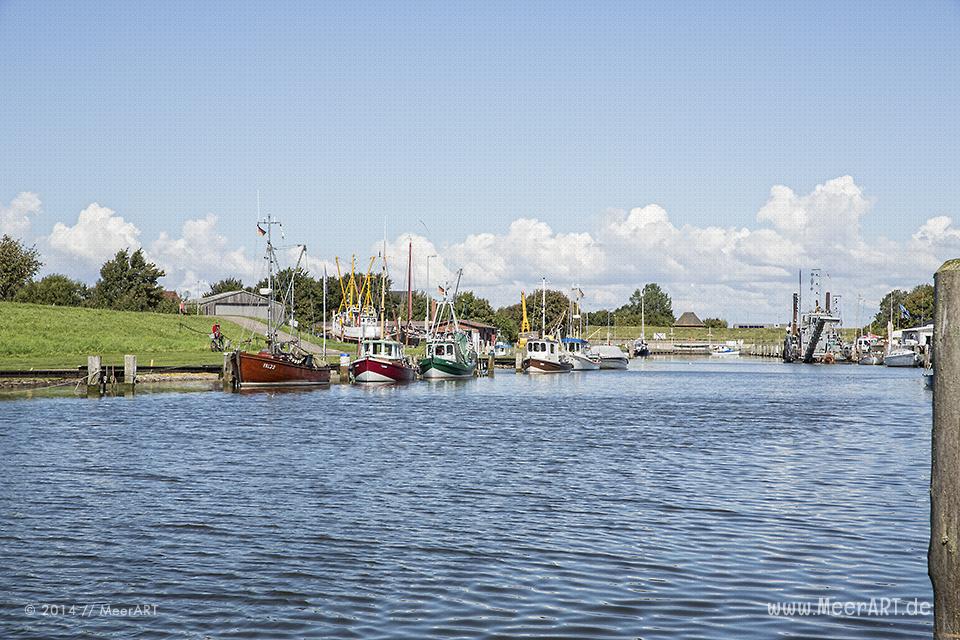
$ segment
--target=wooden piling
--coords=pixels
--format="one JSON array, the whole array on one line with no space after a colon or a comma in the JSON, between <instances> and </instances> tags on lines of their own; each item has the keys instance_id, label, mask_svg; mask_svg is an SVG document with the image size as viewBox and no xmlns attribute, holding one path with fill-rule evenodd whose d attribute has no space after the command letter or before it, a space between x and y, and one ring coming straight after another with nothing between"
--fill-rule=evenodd
<instances>
[{"instance_id":1,"label":"wooden piling","mask_svg":"<svg viewBox=\"0 0 960 640\"><path fill-rule=\"evenodd\" d=\"M349 369L350 359L348 354L341 354L339 362L339 374L338 376L340 384L350 384Z\"/></svg>"},{"instance_id":2,"label":"wooden piling","mask_svg":"<svg viewBox=\"0 0 960 640\"><path fill-rule=\"evenodd\" d=\"M493 350L488 354L487 363L487 371L486 373L488 377L494 377L495 365L495 356Z\"/></svg>"},{"instance_id":3,"label":"wooden piling","mask_svg":"<svg viewBox=\"0 0 960 640\"><path fill-rule=\"evenodd\" d=\"M124 379L123 383L124 393L134 393L136 383L137 361L136 355L128 354L124 356Z\"/></svg>"},{"instance_id":4,"label":"wooden piling","mask_svg":"<svg viewBox=\"0 0 960 640\"><path fill-rule=\"evenodd\" d=\"M97 396L101 395L101 386L103 381L101 356L98 355L88 356L87 371L87 396Z\"/></svg>"},{"instance_id":5,"label":"wooden piling","mask_svg":"<svg viewBox=\"0 0 960 640\"><path fill-rule=\"evenodd\" d=\"M518 347L515 353L515 372L522 372L522 352Z\"/></svg>"},{"instance_id":6,"label":"wooden piling","mask_svg":"<svg viewBox=\"0 0 960 640\"><path fill-rule=\"evenodd\" d=\"M960 387L960 258L945 263L935 274L935 297L933 351L934 357L932 456L930 496L931 500L931 530L928 554L928 571L934 591L934 639L960 638L960 396L957 392Z\"/></svg>"}]
</instances>

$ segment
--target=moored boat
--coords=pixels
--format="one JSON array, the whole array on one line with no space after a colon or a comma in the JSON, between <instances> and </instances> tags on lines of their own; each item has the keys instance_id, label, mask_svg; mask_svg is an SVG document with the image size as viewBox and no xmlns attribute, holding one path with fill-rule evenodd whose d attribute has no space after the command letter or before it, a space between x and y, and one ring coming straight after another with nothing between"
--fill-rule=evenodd
<instances>
[{"instance_id":1,"label":"moored boat","mask_svg":"<svg viewBox=\"0 0 960 640\"><path fill-rule=\"evenodd\" d=\"M351 377L354 381L364 383L375 382L386 383L409 382L415 380L416 370L410 361L405 357L402 344L394 340L366 340L361 344L359 357L350 364L349 371Z\"/></svg>"},{"instance_id":2,"label":"moored boat","mask_svg":"<svg viewBox=\"0 0 960 640\"><path fill-rule=\"evenodd\" d=\"M469 340L466 333L460 330L454 304L459 287L462 270L458 272L456 286L453 290L452 300L446 296L450 289L449 283L443 290L444 297L437 311L435 319L430 327L424 356L419 363L419 372L421 377L428 380L441 379L464 379L473 377L477 369L478 358L476 350Z\"/></svg>"},{"instance_id":3,"label":"moored boat","mask_svg":"<svg viewBox=\"0 0 960 640\"><path fill-rule=\"evenodd\" d=\"M600 369L611 370L622 370L628 368L629 361L626 355L618 346L612 345L597 345L592 348L592 353L598 357L600 362Z\"/></svg>"},{"instance_id":4,"label":"moored boat","mask_svg":"<svg viewBox=\"0 0 960 640\"><path fill-rule=\"evenodd\" d=\"M739 346L735 346L728 344L723 345L717 345L711 348L711 357L715 357L736 358L740 357L740 350Z\"/></svg>"},{"instance_id":5,"label":"moored boat","mask_svg":"<svg viewBox=\"0 0 960 640\"><path fill-rule=\"evenodd\" d=\"M527 340L525 348L525 356L522 361L522 370L527 373L534 374L567 373L573 370L574 366L562 349L558 341L550 339Z\"/></svg>"},{"instance_id":6,"label":"moored boat","mask_svg":"<svg viewBox=\"0 0 960 640\"><path fill-rule=\"evenodd\" d=\"M884 356L883 362L885 366L892 367L913 367L917 366L918 362L917 354L912 349L906 348L899 348L891 351Z\"/></svg>"},{"instance_id":7,"label":"moored boat","mask_svg":"<svg viewBox=\"0 0 960 640\"><path fill-rule=\"evenodd\" d=\"M562 340L563 351L573 366L572 371L591 371L600 369L600 363L599 359L589 354L590 343L584 339L572 337L567 337Z\"/></svg>"},{"instance_id":8,"label":"moored boat","mask_svg":"<svg viewBox=\"0 0 960 640\"><path fill-rule=\"evenodd\" d=\"M273 352L266 350L257 353L248 353L241 351L236 353L239 375L239 387L292 386L324 385L330 382L331 370L330 366L319 366L315 364L313 356L309 354L297 357L291 354Z\"/></svg>"},{"instance_id":9,"label":"moored boat","mask_svg":"<svg viewBox=\"0 0 960 640\"><path fill-rule=\"evenodd\" d=\"M266 219L258 221L258 230L267 237L266 258L268 262L268 287L260 291L269 297L266 338L267 348L257 353L248 353L238 349L233 354L236 375L236 383L239 388L325 385L330 383L331 367L323 363L317 363L313 355L303 351L298 338L285 342L280 341L278 328L287 320L287 300L293 300L294 279L291 280L285 293L283 309L278 318L274 312L276 296L274 288L274 267L277 261L272 242L272 226L280 223L268 215ZM302 246L294 272L298 269L306 248ZM291 304L289 323L296 327Z\"/></svg>"}]
</instances>

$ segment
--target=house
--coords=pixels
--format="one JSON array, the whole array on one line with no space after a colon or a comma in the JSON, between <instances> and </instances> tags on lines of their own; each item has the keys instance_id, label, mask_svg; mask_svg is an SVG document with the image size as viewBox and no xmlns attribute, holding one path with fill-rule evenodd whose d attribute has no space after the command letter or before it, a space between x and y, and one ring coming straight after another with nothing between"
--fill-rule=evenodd
<instances>
[{"instance_id":1,"label":"house","mask_svg":"<svg viewBox=\"0 0 960 640\"><path fill-rule=\"evenodd\" d=\"M690 311L687 311L682 314L673 326L679 328L704 328L705 326L699 317L694 313Z\"/></svg>"},{"instance_id":2,"label":"house","mask_svg":"<svg viewBox=\"0 0 960 640\"><path fill-rule=\"evenodd\" d=\"M199 313L203 315L231 317L236 316L256 318L267 320L269 299L258 294L241 290L212 295L190 302L199 306ZM274 318L279 318L283 312L283 306L275 300L273 304Z\"/></svg>"},{"instance_id":3,"label":"house","mask_svg":"<svg viewBox=\"0 0 960 640\"><path fill-rule=\"evenodd\" d=\"M472 320L458 319L459 329L465 332L470 340L474 345L479 353L484 354L493 349L497 339L497 327L489 324ZM454 331L452 321L447 320L440 323L438 330L441 333Z\"/></svg>"}]
</instances>

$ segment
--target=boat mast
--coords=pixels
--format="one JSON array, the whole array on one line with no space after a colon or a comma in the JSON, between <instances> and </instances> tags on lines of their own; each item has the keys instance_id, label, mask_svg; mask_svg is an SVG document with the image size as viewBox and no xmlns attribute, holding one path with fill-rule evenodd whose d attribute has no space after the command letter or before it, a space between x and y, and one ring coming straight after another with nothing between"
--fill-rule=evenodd
<instances>
[{"instance_id":1,"label":"boat mast","mask_svg":"<svg viewBox=\"0 0 960 640\"><path fill-rule=\"evenodd\" d=\"M407 309L406 326L404 334L405 338L404 343L408 342L408 338L412 316L412 307L413 303L412 298L412 240L408 240L408 265L407 282L408 286L407 297Z\"/></svg>"},{"instance_id":2,"label":"boat mast","mask_svg":"<svg viewBox=\"0 0 960 640\"><path fill-rule=\"evenodd\" d=\"M545 322L546 314L545 304L546 284L546 280L544 275L542 278L542 327L541 336L542 340L546 336L545 329Z\"/></svg>"},{"instance_id":3,"label":"boat mast","mask_svg":"<svg viewBox=\"0 0 960 640\"><path fill-rule=\"evenodd\" d=\"M380 305L381 325L380 329L381 339L386 339L385 324L385 292L387 269L386 242L386 222L384 222L384 227L383 246L382 253L383 259L381 281L380 285L381 291L381 303Z\"/></svg>"},{"instance_id":4,"label":"boat mast","mask_svg":"<svg viewBox=\"0 0 960 640\"><path fill-rule=\"evenodd\" d=\"M641 341L645 343L645 302L643 292L641 292Z\"/></svg>"}]
</instances>

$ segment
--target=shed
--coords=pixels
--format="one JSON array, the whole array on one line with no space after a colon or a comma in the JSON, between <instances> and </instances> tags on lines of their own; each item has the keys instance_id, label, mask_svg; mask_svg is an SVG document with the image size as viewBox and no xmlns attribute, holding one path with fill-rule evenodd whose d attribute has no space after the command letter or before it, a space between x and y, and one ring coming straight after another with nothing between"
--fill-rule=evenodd
<instances>
[{"instance_id":1,"label":"shed","mask_svg":"<svg viewBox=\"0 0 960 640\"><path fill-rule=\"evenodd\" d=\"M497 337L497 327L489 324L472 320L462 319L458 319L459 328L467 334L479 353L487 353L494 347ZM440 323L438 329L441 333L453 330L453 323L448 320Z\"/></svg>"},{"instance_id":2,"label":"shed","mask_svg":"<svg viewBox=\"0 0 960 640\"><path fill-rule=\"evenodd\" d=\"M225 292L205 297L192 302L199 305L200 314L213 316L238 317L246 317L257 318L267 320L269 299L258 294L242 290L237 291ZM274 318L280 317L283 307L279 302L273 302Z\"/></svg>"},{"instance_id":3,"label":"shed","mask_svg":"<svg viewBox=\"0 0 960 640\"><path fill-rule=\"evenodd\" d=\"M674 327L683 328L703 328L706 326L694 312L688 311L682 314L674 324Z\"/></svg>"}]
</instances>

